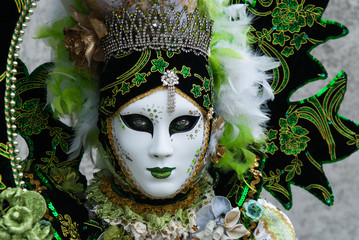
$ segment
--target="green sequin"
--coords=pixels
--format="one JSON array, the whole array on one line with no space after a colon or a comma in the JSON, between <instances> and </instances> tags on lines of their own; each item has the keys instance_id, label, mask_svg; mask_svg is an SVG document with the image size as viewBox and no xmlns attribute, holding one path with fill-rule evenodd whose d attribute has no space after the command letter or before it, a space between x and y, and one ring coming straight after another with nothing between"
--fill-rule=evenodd
<instances>
[{"instance_id":1,"label":"green sequin","mask_svg":"<svg viewBox=\"0 0 359 240\"><path fill-rule=\"evenodd\" d=\"M268 140L274 140L277 136L278 130L276 130L270 129L266 134L268 138Z\"/></svg>"},{"instance_id":2,"label":"green sequin","mask_svg":"<svg viewBox=\"0 0 359 240\"><path fill-rule=\"evenodd\" d=\"M292 47L286 46L281 52L281 54L287 57L288 57L294 54L294 48Z\"/></svg>"},{"instance_id":3,"label":"green sequin","mask_svg":"<svg viewBox=\"0 0 359 240\"><path fill-rule=\"evenodd\" d=\"M165 71L165 69L169 64L170 63L163 61L165 60L161 57L160 57L156 60L157 59L151 60L151 62L153 65L151 69L151 71L156 72L154 71L158 71L162 73L166 72Z\"/></svg>"},{"instance_id":4,"label":"green sequin","mask_svg":"<svg viewBox=\"0 0 359 240\"><path fill-rule=\"evenodd\" d=\"M191 92L194 96L196 98L202 95L201 90L201 86L194 84L192 86Z\"/></svg>"},{"instance_id":5,"label":"green sequin","mask_svg":"<svg viewBox=\"0 0 359 240\"><path fill-rule=\"evenodd\" d=\"M305 32L298 34L294 34L293 39L294 40L291 40L290 44L296 46L294 47L298 50L300 49L302 45L306 44L307 42L306 37L305 39L306 33Z\"/></svg>"},{"instance_id":6,"label":"green sequin","mask_svg":"<svg viewBox=\"0 0 359 240\"><path fill-rule=\"evenodd\" d=\"M276 150L277 152L278 148L273 142L271 142L267 144L267 149L266 151L273 155L275 152Z\"/></svg>"},{"instance_id":7,"label":"green sequin","mask_svg":"<svg viewBox=\"0 0 359 240\"><path fill-rule=\"evenodd\" d=\"M134 83L135 83L138 88L142 83L144 83L148 81L145 79L146 73L137 73L136 72L135 77L132 81Z\"/></svg>"},{"instance_id":8,"label":"green sequin","mask_svg":"<svg viewBox=\"0 0 359 240\"><path fill-rule=\"evenodd\" d=\"M183 76L185 78L189 77L190 76L191 76L190 70L192 70L190 68L183 65L182 68L181 72L180 72Z\"/></svg>"},{"instance_id":9,"label":"green sequin","mask_svg":"<svg viewBox=\"0 0 359 240\"><path fill-rule=\"evenodd\" d=\"M278 33L274 33L273 35L274 37L273 44L278 44L283 47L286 41L290 40L290 37L286 35L282 32Z\"/></svg>"},{"instance_id":10,"label":"green sequin","mask_svg":"<svg viewBox=\"0 0 359 240\"><path fill-rule=\"evenodd\" d=\"M29 100L24 103L20 108L22 111L17 111L14 116L16 117L16 125L19 126L20 130L27 134L28 135L39 134L42 130L46 128L48 121L49 116L47 112L43 111L44 107L45 109L45 104L37 104L39 103L39 99L32 99L34 100Z\"/></svg>"},{"instance_id":11,"label":"green sequin","mask_svg":"<svg viewBox=\"0 0 359 240\"><path fill-rule=\"evenodd\" d=\"M211 104L211 102L208 94L207 94L203 96L204 99L203 106L205 106L208 110Z\"/></svg>"},{"instance_id":12,"label":"green sequin","mask_svg":"<svg viewBox=\"0 0 359 240\"><path fill-rule=\"evenodd\" d=\"M130 83L124 82L123 82L120 89L122 95L123 95L128 92L130 92Z\"/></svg>"},{"instance_id":13,"label":"green sequin","mask_svg":"<svg viewBox=\"0 0 359 240\"><path fill-rule=\"evenodd\" d=\"M203 84L205 91L210 91L211 89L211 83L209 79L205 78Z\"/></svg>"}]
</instances>

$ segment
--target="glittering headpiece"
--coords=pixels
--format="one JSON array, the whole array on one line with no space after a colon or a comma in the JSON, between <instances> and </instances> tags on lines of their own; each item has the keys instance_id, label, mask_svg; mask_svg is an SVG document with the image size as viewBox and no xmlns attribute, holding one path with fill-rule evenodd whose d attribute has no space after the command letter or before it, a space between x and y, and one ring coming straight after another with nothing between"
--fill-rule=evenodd
<instances>
[{"instance_id":1,"label":"glittering headpiece","mask_svg":"<svg viewBox=\"0 0 359 240\"><path fill-rule=\"evenodd\" d=\"M101 109L105 109L107 115L110 107L117 109L122 105L140 94L155 88L159 85L168 86L168 111L173 112L175 107L174 84L182 91L207 109L209 109L211 94L204 96L198 91L194 94L193 84L205 88L207 92L211 91L211 85L213 81L208 71L199 66L208 66L209 49L212 33L212 20L208 19L205 15L201 17L199 10L170 3L161 4L152 2L145 7L139 3L129 7L121 7L107 15L104 20L104 24L107 30L107 34L101 40L104 56L107 63L101 76L100 84L101 90ZM177 74L181 74L186 79L191 73L183 75L182 69L192 70L194 77L179 84ZM194 55L191 59L196 58L197 60L191 63L178 59L175 53ZM141 60L132 62L134 52L145 52L154 52ZM140 76L135 76L131 69L125 74L123 70L128 66L141 73L141 83L136 80ZM177 80L172 84L166 72L171 72ZM155 64L147 71L145 65L150 65ZM122 94L114 99L119 91ZM200 72L201 78L196 77ZM161 50L163 56L158 55ZM206 96L207 101L201 99ZM157 64L164 65L158 68ZM203 87L205 83L207 87Z\"/></svg>"},{"instance_id":2,"label":"glittering headpiece","mask_svg":"<svg viewBox=\"0 0 359 240\"><path fill-rule=\"evenodd\" d=\"M153 3L146 7L138 3L130 7L125 7L111 12L103 21L108 33L101 39L105 60L105 65L99 79L100 107L98 120L99 134L99 139L111 162L107 164L122 185L131 185L132 190L144 195L139 185L130 177L121 178L120 173L126 173L126 167L114 146L113 137L113 125L112 120L125 106L159 90L168 89L167 111L171 114L175 111L175 92L183 96L197 106L205 117L213 107L213 79L209 61L209 49L212 33L212 22L205 17L200 16L199 10L170 3L163 4ZM189 180L183 186L183 190L195 183L194 178L203 168L206 155L206 145L197 159L201 166L189 172ZM207 139L209 135L210 121L206 121Z\"/></svg>"},{"instance_id":3,"label":"glittering headpiece","mask_svg":"<svg viewBox=\"0 0 359 240\"><path fill-rule=\"evenodd\" d=\"M106 59L117 55L120 53L127 53L133 51L142 51L146 49L152 49L156 50L165 49L169 51L175 51L180 50L186 52L192 52L207 56L212 34L212 22L205 17L201 17L197 9L192 12L187 7L183 7L179 12L174 6L164 7L155 4L151 4L150 8L145 10L137 6L134 12L126 8L121 8L117 11L113 11L111 15L106 17L105 24L108 30L108 35L101 39Z\"/></svg>"}]
</instances>

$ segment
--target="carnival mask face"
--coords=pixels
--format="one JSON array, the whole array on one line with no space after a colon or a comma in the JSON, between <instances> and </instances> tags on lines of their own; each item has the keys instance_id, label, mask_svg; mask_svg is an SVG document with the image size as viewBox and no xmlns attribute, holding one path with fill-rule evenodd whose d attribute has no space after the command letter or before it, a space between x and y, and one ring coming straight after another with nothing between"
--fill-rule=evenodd
<instances>
[{"instance_id":1,"label":"carnival mask face","mask_svg":"<svg viewBox=\"0 0 359 240\"><path fill-rule=\"evenodd\" d=\"M168 90L163 89L155 92L122 108L110 119L112 127L112 136L114 152L121 166L122 170L141 193L149 197L156 198L167 198L172 196L181 191L192 179L197 172L204 164L204 157L208 139L208 126L206 117L194 103L184 97L184 94L175 93L176 108L172 114L167 111Z\"/></svg>"}]
</instances>

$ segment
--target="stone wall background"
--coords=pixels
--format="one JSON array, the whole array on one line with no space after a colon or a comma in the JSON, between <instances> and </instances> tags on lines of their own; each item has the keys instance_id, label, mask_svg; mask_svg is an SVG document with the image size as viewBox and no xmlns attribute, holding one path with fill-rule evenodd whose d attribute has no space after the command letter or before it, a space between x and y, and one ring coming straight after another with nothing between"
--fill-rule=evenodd
<instances>
[{"instance_id":1,"label":"stone wall background","mask_svg":"<svg viewBox=\"0 0 359 240\"><path fill-rule=\"evenodd\" d=\"M298 187L292 186L293 198L293 208L289 211L284 211L291 219L296 231L299 240L352 240L359 239L359 154L357 151L348 158L333 164L324 165L324 169L334 192L334 205L330 207L326 206L306 191ZM327 80L318 81L305 86L294 94L291 100L298 100L309 97L317 93L335 77L342 70L346 71L348 75L348 80L347 91L339 113L344 116L359 123L359 49L358 45L359 35L359 0L330 0L329 4L323 17L324 19L333 20L344 25L349 28L350 33L346 37L330 41L316 48L312 51L312 55L322 62L327 71L329 76ZM282 206L265 191L264 196L279 207Z\"/></svg>"}]
</instances>

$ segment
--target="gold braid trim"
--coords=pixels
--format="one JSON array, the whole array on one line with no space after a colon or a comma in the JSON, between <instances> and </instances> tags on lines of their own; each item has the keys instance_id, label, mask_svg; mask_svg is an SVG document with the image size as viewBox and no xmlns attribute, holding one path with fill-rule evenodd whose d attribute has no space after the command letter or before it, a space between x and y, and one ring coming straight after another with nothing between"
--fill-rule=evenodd
<instances>
[{"instance_id":1,"label":"gold braid trim","mask_svg":"<svg viewBox=\"0 0 359 240\"><path fill-rule=\"evenodd\" d=\"M248 190L248 195L247 199L253 199L254 194L258 191L256 191L256 186L260 181L262 177L262 175L261 171L258 170L259 165L258 161L260 160L258 156L256 156L256 158L252 168L248 171L253 174L251 175L255 178L253 179L255 180L251 181L250 186L251 187L249 191Z\"/></svg>"},{"instance_id":2,"label":"gold braid trim","mask_svg":"<svg viewBox=\"0 0 359 240\"><path fill-rule=\"evenodd\" d=\"M107 196L110 201L122 208L129 207L133 211L143 216L147 214L155 213L159 217L163 216L167 212L174 214L179 209L188 209L190 206L198 196L199 188L198 183L193 187L191 192L185 200L170 204L166 205L154 205L138 203L132 199L126 198L121 197L115 193L112 189L111 184L111 177L107 176L102 178L102 182L99 186L99 188L103 193L103 194Z\"/></svg>"},{"instance_id":3,"label":"gold braid trim","mask_svg":"<svg viewBox=\"0 0 359 240\"><path fill-rule=\"evenodd\" d=\"M249 237L251 237L254 231L257 226L258 223L251 221L253 222L250 222L251 225L246 229L251 233L248 235L243 237L243 240L249 240Z\"/></svg>"},{"instance_id":4,"label":"gold braid trim","mask_svg":"<svg viewBox=\"0 0 359 240\"><path fill-rule=\"evenodd\" d=\"M130 192L137 195L141 195L141 198L147 198L144 196L142 197L141 192L136 189L131 187L131 186L124 184L119 180L115 177L114 180L115 184L120 186L125 192Z\"/></svg>"},{"instance_id":5,"label":"gold braid trim","mask_svg":"<svg viewBox=\"0 0 359 240\"><path fill-rule=\"evenodd\" d=\"M253 189L257 189L255 188L256 184L258 184L260 182L260 178L257 174L253 174L254 178L253 182L252 180L250 184L250 186L253 188L251 189L248 191L248 197L249 199L253 199L253 195L257 192L255 190L251 190ZM260 171L254 170L255 171L259 172Z\"/></svg>"},{"instance_id":6,"label":"gold braid trim","mask_svg":"<svg viewBox=\"0 0 359 240\"><path fill-rule=\"evenodd\" d=\"M247 202L251 199L254 199L254 195L257 191L256 190L256 186L260 181L262 177L262 172L256 169L259 167L259 163L258 162L259 158L257 156L255 160L253 167L248 171L253 174L254 179L251 181L250 186L251 187L249 191L246 199L245 202ZM251 235L252 237L252 235L258 224L258 222L255 222L251 221L250 224L250 225L247 229L250 233L250 234L242 238L245 240L248 240Z\"/></svg>"},{"instance_id":7,"label":"gold braid trim","mask_svg":"<svg viewBox=\"0 0 359 240\"><path fill-rule=\"evenodd\" d=\"M25 178L29 179L31 185L35 186L34 192L35 191L39 193L41 193L43 190L47 190L47 187L45 186L40 186L41 182L38 180L34 180L34 174L30 173L25 173L24 176ZM49 209L47 206L46 211L43 217L51 222L55 219L50 215L49 214Z\"/></svg>"},{"instance_id":8,"label":"gold braid trim","mask_svg":"<svg viewBox=\"0 0 359 240\"><path fill-rule=\"evenodd\" d=\"M289 227L290 231L292 234L293 238L295 238L295 232L293 227L291 223L289 223L287 219L283 216L283 212L282 214L281 211L275 208L273 208L269 206L265 206L265 208L269 209L274 212L278 214L283 222ZM272 239L276 239L275 233L269 230L268 226L270 225L267 220L268 219L263 218L260 220L264 222L263 227L266 233L270 234L270 235Z\"/></svg>"},{"instance_id":9,"label":"gold braid trim","mask_svg":"<svg viewBox=\"0 0 359 240\"><path fill-rule=\"evenodd\" d=\"M34 191L39 192L37 193L41 193L43 190L47 190L47 187L45 186L40 186L41 182L38 180L34 180L34 174L30 173L26 173L25 172L24 177L29 179L31 185L34 185L35 187Z\"/></svg>"}]
</instances>

